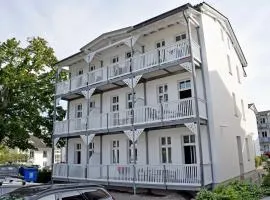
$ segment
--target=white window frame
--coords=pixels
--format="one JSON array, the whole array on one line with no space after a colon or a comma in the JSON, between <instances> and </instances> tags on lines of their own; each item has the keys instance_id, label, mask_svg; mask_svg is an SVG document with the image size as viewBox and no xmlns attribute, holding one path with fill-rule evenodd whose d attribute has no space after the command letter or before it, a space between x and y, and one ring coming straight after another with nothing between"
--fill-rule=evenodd
<instances>
[{"instance_id":1,"label":"white window frame","mask_svg":"<svg viewBox=\"0 0 270 200\"><path fill-rule=\"evenodd\" d=\"M175 42L179 42L183 41L187 39L187 33L185 32L181 33L180 33L175 36ZM177 41L177 37L179 37L180 35L180 40ZM183 40L182 36L185 35L185 37Z\"/></svg>"},{"instance_id":2,"label":"white window frame","mask_svg":"<svg viewBox=\"0 0 270 200\"><path fill-rule=\"evenodd\" d=\"M77 105L76 103L75 112L75 118L82 118L82 113L83 115L82 111L83 113L82 108L82 103L78 103Z\"/></svg>"},{"instance_id":3,"label":"white window frame","mask_svg":"<svg viewBox=\"0 0 270 200\"><path fill-rule=\"evenodd\" d=\"M48 153L45 149L43 152L43 158L47 158L48 157Z\"/></svg>"},{"instance_id":4,"label":"white window frame","mask_svg":"<svg viewBox=\"0 0 270 200\"><path fill-rule=\"evenodd\" d=\"M120 56L116 55L111 58L111 62L112 64L116 64L119 63L119 57ZM114 59L115 59L115 60L114 61Z\"/></svg>"},{"instance_id":5,"label":"white window frame","mask_svg":"<svg viewBox=\"0 0 270 200\"><path fill-rule=\"evenodd\" d=\"M78 68L76 72L76 76L79 76L83 74L84 72L83 68Z\"/></svg>"},{"instance_id":6,"label":"white window frame","mask_svg":"<svg viewBox=\"0 0 270 200\"><path fill-rule=\"evenodd\" d=\"M158 49L159 49L166 46L166 42L165 39L161 39L161 40L155 42L155 48ZM157 47L157 44L160 44L160 47ZM164 45L162 45L163 43L164 41Z\"/></svg>"},{"instance_id":7,"label":"white window frame","mask_svg":"<svg viewBox=\"0 0 270 200\"><path fill-rule=\"evenodd\" d=\"M242 98L241 100L242 114L243 120L246 120L245 109L244 102Z\"/></svg>"},{"instance_id":8,"label":"white window frame","mask_svg":"<svg viewBox=\"0 0 270 200\"><path fill-rule=\"evenodd\" d=\"M172 163L172 137L170 136L164 136L160 137L160 163L163 164L167 164ZM163 160L163 149L165 149L165 156L166 156L164 160L166 161L164 163ZM164 138L165 143L163 144L162 145L162 141ZM168 142L169 140L170 142L170 143ZM170 148L170 151L169 150ZM170 153L170 156L169 154Z\"/></svg>"},{"instance_id":9,"label":"white window frame","mask_svg":"<svg viewBox=\"0 0 270 200\"><path fill-rule=\"evenodd\" d=\"M132 159L133 144L131 140L127 140L128 146L128 163L134 163ZM137 146L138 144L136 140L135 143L135 160L137 164L138 158L138 150Z\"/></svg>"},{"instance_id":10,"label":"white window frame","mask_svg":"<svg viewBox=\"0 0 270 200\"><path fill-rule=\"evenodd\" d=\"M247 155L247 159L249 162L251 157L250 156L249 141L248 138L245 138L246 151Z\"/></svg>"},{"instance_id":11,"label":"white window frame","mask_svg":"<svg viewBox=\"0 0 270 200\"><path fill-rule=\"evenodd\" d=\"M133 107L130 107L129 106L130 103L131 105L132 106L132 92L128 92L130 93L127 93L126 98L126 107L127 109L131 109ZM136 92L134 92L134 104L135 102L136 96ZM131 97L130 99L128 98Z\"/></svg>"},{"instance_id":12,"label":"white window frame","mask_svg":"<svg viewBox=\"0 0 270 200\"><path fill-rule=\"evenodd\" d=\"M229 74L233 75L232 74L232 70L231 63L231 59L229 55L227 53L227 63L229 71Z\"/></svg>"},{"instance_id":13,"label":"white window frame","mask_svg":"<svg viewBox=\"0 0 270 200\"><path fill-rule=\"evenodd\" d=\"M266 138L268 134L267 131L262 131L262 137L265 138Z\"/></svg>"},{"instance_id":14,"label":"white window frame","mask_svg":"<svg viewBox=\"0 0 270 200\"><path fill-rule=\"evenodd\" d=\"M81 161L82 157L82 144L80 143L75 143L74 154L74 163L76 164L81 164L82 162L82 159ZM77 163L77 159L76 159L78 154L76 153L80 152L80 160L81 162L79 163Z\"/></svg>"},{"instance_id":15,"label":"white window frame","mask_svg":"<svg viewBox=\"0 0 270 200\"><path fill-rule=\"evenodd\" d=\"M94 142L95 141L89 143L89 160L91 158L95 151L94 148L95 144L94 146Z\"/></svg>"},{"instance_id":16,"label":"white window frame","mask_svg":"<svg viewBox=\"0 0 270 200\"><path fill-rule=\"evenodd\" d=\"M178 91L178 99L181 99L180 94L181 91L190 90L191 90L191 97L188 98L191 98L193 96L192 91L192 84L191 79L185 79L183 80L179 80L178 83L178 87L177 85ZM185 84L185 88L181 88L180 85L180 84L184 82ZM188 87L187 82L190 82L190 88ZM181 98L184 99L186 98Z\"/></svg>"},{"instance_id":17,"label":"white window frame","mask_svg":"<svg viewBox=\"0 0 270 200\"><path fill-rule=\"evenodd\" d=\"M95 65L91 65L89 70L90 72L95 70L95 68L96 70Z\"/></svg>"},{"instance_id":18,"label":"white window frame","mask_svg":"<svg viewBox=\"0 0 270 200\"><path fill-rule=\"evenodd\" d=\"M238 117L238 113L237 109L236 98L234 91L232 94L233 100L234 114L237 118Z\"/></svg>"},{"instance_id":19,"label":"white window frame","mask_svg":"<svg viewBox=\"0 0 270 200\"><path fill-rule=\"evenodd\" d=\"M96 108L95 104L95 100L90 100L89 105L89 110L90 112L94 110Z\"/></svg>"},{"instance_id":20,"label":"white window frame","mask_svg":"<svg viewBox=\"0 0 270 200\"><path fill-rule=\"evenodd\" d=\"M184 150L184 146L193 146L195 150L195 155L192 156L194 156L193 160L194 158L194 163L197 163L198 162L197 158L197 154L196 141L196 135L194 134L186 134L188 135L183 135L182 139L183 151L183 163L185 163L185 157ZM185 142L185 137L188 137L188 142ZM191 140L194 139L194 141Z\"/></svg>"},{"instance_id":21,"label":"white window frame","mask_svg":"<svg viewBox=\"0 0 270 200\"><path fill-rule=\"evenodd\" d=\"M168 84L166 83L162 84L157 86L157 102L159 103L168 102L169 100L168 89L169 91ZM159 91L160 87L162 87L162 92ZM167 100L165 102L165 96L167 96ZM165 91L165 86L167 87L167 91ZM160 97L162 97L162 101L160 101Z\"/></svg>"},{"instance_id":22,"label":"white window frame","mask_svg":"<svg viewBox=\"0 0 270 200\"><path fill-rule=\"evenodd\" d=\"M111 147L112 152L111 150L112 153L111 162L113 164L119 164L120 152L120 141L118 140L112 140L111 146L112 148Z\"/></svg>"},{"instance_id":23,"label":"white window frame","mask_svg":"<svg viewBox=\"0 0 270 200\"><path fill-rule=\"evenodd\" d=\"M112 112L116 112L119 111L119 105L120 107L119 102L119 96L117 95L113 96L111 98L111 110ZM117 101L115 102L114 103L114 99L115 97ZM116 108L116 110L113 109Z\"/></svg>"}]
</instances>

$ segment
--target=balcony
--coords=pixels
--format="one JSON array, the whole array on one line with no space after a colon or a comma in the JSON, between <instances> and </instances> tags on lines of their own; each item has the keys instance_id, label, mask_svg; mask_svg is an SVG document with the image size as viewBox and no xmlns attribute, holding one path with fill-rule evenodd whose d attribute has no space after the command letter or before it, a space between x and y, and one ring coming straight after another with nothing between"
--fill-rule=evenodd
<instances>
[{"instance_id":1,"label":"balcony","mask_svg":"<svg viewBox=\"0 0 270 200\"><path fill-rule=\"evenodd\" d=\"M143 54L137 55L118 63L112 64L106 67L100 68L82 75L74 77L69 80L57 83L56 88L56 95L61 95L81 89L87 86L93 86L104 83L113 82L117 78L123 77L132 73L137 75L142 74L149 70L151 71L158 70L160 66L167 66L172 65L178 62L183 59L188 58L190 55L189 41L187 39L169 46L158 49L154 49ZM195 59L199 62L201 61L200 52L200 46L194 41L192 41L192 46Z\"/></svg>"},{"instance_id":2,"label":"balcony","mask_svg":"<svg viewBox=\"0 0 270 200\"><path fill-rule=\"evenodd\" d=\"M259 141L262 143L266 143L270 142L270 137L259 137Z\"/></svg>"},{"instance_id":3,"label":"balcony","mask_svg":"<svg viewBox=\"0 0 270 200\"><path fill-rule=\"evenodd\" d=\"M153 106L149 105L137 107L133 108L135 110L129 109L113 112L103 113L99 113L92 111L88 117L72 119L61 121L56 121L54 125L54 135L59 136L68 134L73 133L85 131L90 131L105 132L119 128L123 130L125 126L128 130L133 125L137 127L151 127L164 126L164 124L179 123L179 120L190 119L195 117L195 97L171 102L166 102ZM198 99L199 105L199 113L201 118L206 119L206 112L205 101L201 99ZM133 117L133 113L134 111L134 119Z\"/></svg>"},{"instance_id":4,"label":"balcony","mask_svg":"<svg viewBox=\"0 0 270 200\"><path fill-rule=\"evenodd\" d=\"M53 178L56 179L79 180L86 180L100 183L113 185L114 184L125 184L126 186L134 184L133 183L134 180L136 185L142 185L169 186L200 186L201 182L200 175L200 168L198 164L178 164L156 165L123 165L119 164L111 165L93 165L71 164L54 164L53 171ZM211 183L211 174L210 165L204 165L203 171L204 169L207 184Z\"/></svg>"}]
</instances>

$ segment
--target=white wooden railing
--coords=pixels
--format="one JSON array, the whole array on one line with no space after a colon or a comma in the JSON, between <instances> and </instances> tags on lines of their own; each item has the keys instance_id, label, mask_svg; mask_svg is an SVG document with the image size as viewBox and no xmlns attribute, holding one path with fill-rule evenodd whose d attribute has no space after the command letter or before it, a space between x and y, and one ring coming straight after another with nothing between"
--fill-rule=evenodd
<instances>
[{"instance_id":1,"label":"white wooden railing","mask_svg":"<svg viewBox=\"0 0 270 200\"><path fill-rule=\"evenodd\" d=\"M54 164L53 167L53 177L67 177L68 175L68 166L67 164L63 164L57 163L59 164Z\"/></svg>"},{"instance_id":2,"label":"white wooden railing","mask_svg":"<svg viewBox=\"0 0 270 200\"><path fill-rule=\"evenodd\" d=\"M131 183L135 180L136 183L151 184L167 184L190 185L198 185L201 183L200 174L200 168L198 164L178 164L156 165L124 165L120 164L112 165L87 165L87 176L85 173L85 165L80 165L68 164L69 174L69 178L85 179L92 180L96 180L108 182L124 182ZM60 165L63 169L63 164L55 164L53 176L67 178L67 174L60 171ZM204 171L206 176L205 181L207 184L211 183L211 171L210 165L204 165Z\"/></svg>"},{"instance_id":3,"label":"white wooden railing","mask_svg":"<svg viewBox=\"0 0 270 200\"><path fill-rule=\"evenodd\" d=\"M168 63L174 62L187 57L190 56L189 40L184 40L171 45L149 51L143 54L135 55L131 58L95 70L78 76L76 76L67 81L57 83L56 88L56 94L58 95L67 93L86 86L113 79L128 74L132 72L138 72L147 69L155 67ZM192 45L194 52L194 57L200 60L200 46L194 41L192 41Z\"/></svg>"},{"instance_id":4,"label":"white wooden railing","mask_svg":"<svg viewBox=\"0 0 270 200\"><path fill-rule=\"evenodd\" d=\"M181 100L161 103L154 106L143 106L135 107L133 111L134 113L134 120L133 118L132 109L126 109L118 111L105 113L91 112L89 116L86 117L55 122L54 131L55 135L67 134L68 133L79 132L89 130L100 130L113 128L118 127L131 126L132 124L136 125L149 124L159 122L165 122L190 118L195 116L195 98L188 98ZM201 99L198 99L199 105L199 113L201 117L206 119L206 108L205 101Z\"/></svg>"}]
</instances>

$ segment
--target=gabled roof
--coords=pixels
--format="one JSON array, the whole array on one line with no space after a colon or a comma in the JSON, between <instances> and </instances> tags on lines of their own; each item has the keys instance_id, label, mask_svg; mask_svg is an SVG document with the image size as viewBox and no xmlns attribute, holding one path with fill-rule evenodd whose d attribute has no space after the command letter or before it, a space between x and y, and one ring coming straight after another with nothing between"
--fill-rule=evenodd
<instances>
[{"instance_id":1,"label":"gabled roof","mask_svg":"<svg viewBox=\"0 0 270 200\"><path fill-rule=\"evenodd\" d=\"M43 148L51 148L47 146L43 141L43 140L32 135L31 135L29 140L30 144L31 142L33 146L38 149Z\"/></svg>"}]
</instances>

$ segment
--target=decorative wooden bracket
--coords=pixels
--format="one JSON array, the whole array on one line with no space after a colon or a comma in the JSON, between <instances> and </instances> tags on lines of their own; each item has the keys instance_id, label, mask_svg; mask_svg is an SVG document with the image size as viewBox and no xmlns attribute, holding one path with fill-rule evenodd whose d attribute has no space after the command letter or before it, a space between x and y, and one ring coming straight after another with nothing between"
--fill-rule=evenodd
<instances>
[{"instance_id":1,"label":"decorative wooden bracket","mask_svg":"<svg viewBox=\"0 0 270 200\"><path fill-rule=\"evenodd\" d=\"M137 85L139 81L142 76L143 75L137 75L139 76L135 76L133 79L133 85L132 83L132 79L131 78L125 79L122 81L126 84L127 84L128 87L132 88L132 84L134 88L135 86L136 88L136 84Z\"/></svg>"},{"instance_id":2,"label":"decorative wooden bracket","mask_svg":"<svg viewBox=\"0 0 270 200\"><path fill-rule=\"evenodd\" d=\"M129 139L130 141L131 139L132 143L135 143L141 134L144 130L145 129L138 129L134 130L134 142L133 139L133 130L128 130L124 131L124 132Z\"/></svg>"}]
</instances>

